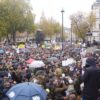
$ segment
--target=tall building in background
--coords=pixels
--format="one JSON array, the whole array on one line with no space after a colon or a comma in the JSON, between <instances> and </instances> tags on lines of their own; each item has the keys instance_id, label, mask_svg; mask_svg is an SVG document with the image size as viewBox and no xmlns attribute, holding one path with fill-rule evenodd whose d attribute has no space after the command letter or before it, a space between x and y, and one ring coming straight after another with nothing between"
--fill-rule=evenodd
<instances>
[{"instance_id":1,"label":"tall building in background","mask_svg":"<svg viewBox=\"0 0 100 100\"><path fill-rule=\"evenodd\" d=\"M96 0L96 2L94 2L93 6L92 4L92 10L93 12L96 16L96 22L95 26L94 26L92 31L93 39L97 40L95 41L100 41L100 0Z\"/></svg>"}]
</instances>

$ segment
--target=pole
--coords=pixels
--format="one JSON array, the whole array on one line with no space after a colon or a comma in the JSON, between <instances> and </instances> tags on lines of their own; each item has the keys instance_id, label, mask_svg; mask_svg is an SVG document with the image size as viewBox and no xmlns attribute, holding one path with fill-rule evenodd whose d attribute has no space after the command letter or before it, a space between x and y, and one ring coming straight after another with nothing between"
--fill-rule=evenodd
<instances>
[{"instance_id":1,"label":"pole","mask_svg":"<svg viewBox=\"0 0 100 100\"><path fill-rule=\"evenodd\" d=\"M63 16L64 10L63 9L61 10L62 16L62 52L64 48L63 47L63 36L64 38L63 33Z\"/></svg>"},{"instance_id":2,"label":"pole","mask_svg":"<svg viewBox=\"0 0 100 100\"><path fill-rule=\"evenodd\" d=\"M71 24L71 48L72 46L72 22Z\"/></svg>"}]
</instances>

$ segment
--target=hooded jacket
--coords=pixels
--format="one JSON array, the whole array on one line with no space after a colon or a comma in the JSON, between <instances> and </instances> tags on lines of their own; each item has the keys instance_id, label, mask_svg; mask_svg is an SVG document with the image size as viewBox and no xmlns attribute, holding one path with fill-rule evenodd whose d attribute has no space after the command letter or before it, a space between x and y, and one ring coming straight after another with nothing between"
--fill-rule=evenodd
<instances>
[{"instance_id":1,"label":"hooded jacket","mask_svg":"<svg viewBox=\"0 0 100 100\"><path fill-rule=\"evenodd\" d=\"M94 58L88 58L86 61L86 67L84 75L82 77L82 81L84 82L83 97L87 98L85 99L88 100L96 100L98 96L98 93L100 81L100 69L96 67L96 64Z\"/></svg>"}]
</instances>

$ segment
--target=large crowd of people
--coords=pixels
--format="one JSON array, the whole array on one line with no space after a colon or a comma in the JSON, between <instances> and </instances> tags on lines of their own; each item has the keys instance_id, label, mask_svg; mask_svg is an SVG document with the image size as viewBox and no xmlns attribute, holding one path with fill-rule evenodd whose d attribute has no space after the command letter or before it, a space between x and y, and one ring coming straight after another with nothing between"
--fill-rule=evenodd
<instances>
[{"instance_id":1,"label":"large crowd of people","mask_svg":"<svg viewBox=\"0 0 100 100\"><path fill-rule=\"evenodd\" d=\"M8 100L6 94L9 89L13 86L19 83L26 82L32 82L41 85L47 92L48 93L47 100L82 100L80 99L87 100L97 100L97 98L100 99L99 88L100 90L100 51L95 52L91 53L85 53L84 55L80 52L82 52L82 47L80 46L72 46L64 45L64 46L63 50L57 50L45 48L38 47L34 48L34 46L28 46L28 44L26 44L25 50L19 49L18 50L17 45L12 45L6 46L3 44L1 44L0 47L0 100ZM44 62L45 66L44 66L37 68L30 68L29 64L26 61L30 59L36 60L40 60ZM62 61L65 61L70 58L72 58L76 61L74 63L64 66L63 67ZM84 65L84 60L86 60L85 64Z\"/></svg>"}]
</instances>

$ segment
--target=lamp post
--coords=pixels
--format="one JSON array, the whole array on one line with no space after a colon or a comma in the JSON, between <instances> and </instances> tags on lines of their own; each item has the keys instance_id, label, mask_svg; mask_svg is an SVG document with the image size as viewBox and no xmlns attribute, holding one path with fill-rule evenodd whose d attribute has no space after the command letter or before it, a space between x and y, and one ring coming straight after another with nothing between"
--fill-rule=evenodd
<instances>
[{"instance_id":1,"label":"lamp post","mask_svg":"<svg viewBox=\"0 0 100 100\"><path fill-rule=\"evenodd\" d=\"M72 46L72 38L73 40L72 33L72 22L71 24L71 41L70 39L71 43L71 48Z\"/></svg>"},{"instance_id":2,"label":"lamp post","mask_svg":"<svg viewBox=\"0 0 100 100\"><path fill-rule=\"evenodd\" d=\"M61 10L62 16L62 34L61 32L62 36L62 52L63 50L63 36L64 38L63 33L63 26L64 28L63 21L63 16L64 10L63 9Z\"/></svg>"}]
</instances>

